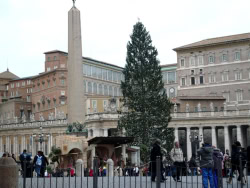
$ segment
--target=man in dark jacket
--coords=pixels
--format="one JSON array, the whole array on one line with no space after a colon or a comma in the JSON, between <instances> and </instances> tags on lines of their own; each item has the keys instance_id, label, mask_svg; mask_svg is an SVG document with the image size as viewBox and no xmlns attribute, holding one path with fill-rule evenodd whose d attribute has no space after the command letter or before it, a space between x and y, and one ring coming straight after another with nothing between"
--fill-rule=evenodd
<instances>
[{"instance_id":1,"label":"man in dark jacket","mask_svg":"<svg viewBox=\"0 0 250 188\"><path fill-rule=\"evenodd\" d=\"M48 166L48 162L46 157L44 156L42 151L38 151L38 154L34 157L33 164L35 166L35 170L37 174L38 177L44 177L44 175L45 169L47 164Z\"/></svg>"},{"instance_id":2,"label":"man in dark jacket","mask_svg":"<svg viewBox=\"0 0 250 188\"><path fill-rule=\"evenodd\" d=\"M161 179L162 177L161 181L164 181L165 180L163 176L162 169L163 171L162 156L160 144L160 139L159 141L158 139L154 142L153 147L151 151L150 159L151 163L150 162L151 171L152 175L151 173L151 180L154 181L155 181L156 173L156 160L157 156L161 156L160 157L161 165L160 163L161 169L160 168L161 174Z\"/></svg>"},{"instance_id":3,"label":"man in dark jacket","mask_svg":"<svg viewBox=\"0 0 250 188\"><path fill-rule=\"evenodd\" d=\"M198 157L200 160L200 167L202 171L202 178L203 186L204 188L208 188L208 178L210 183L210 188L214 188L213 172L212 170L214 166L213 157L213 149L210 144L206 143L205 143L201 149L197 151L198 155Z\"/></svg>"},{"instance_id":4,"label":"man in dark jacket","mask_svg":"<svg viewBox=\"0 0 250 188\"><path fill-rule=\"evenodd\" d=\"M222 165L223 155L220 150L221 149L215 148L214 149L213 155L214 165L213 176L214 180L214 184L215 188L221 188L223 187L222 174Z\"/></svg>"}]
</instances>

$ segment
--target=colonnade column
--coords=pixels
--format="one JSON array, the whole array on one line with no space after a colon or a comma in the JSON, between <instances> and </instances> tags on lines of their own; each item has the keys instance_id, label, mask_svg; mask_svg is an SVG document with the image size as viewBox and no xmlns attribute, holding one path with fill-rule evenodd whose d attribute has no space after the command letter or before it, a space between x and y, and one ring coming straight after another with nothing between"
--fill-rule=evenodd
<instances>
[{"instance_id":1,"label":"colonnade column","mask_svg":"<svg viewBox=\"0 0 250 188\"><path fill-rule=\"evenodd\" d=\"M179 142L178 133L178 127L176 127L174 131L175 138L175 142Z\"/></svg>"},{"instance_id":2,"label":"colonnade column","mask_svg":"<svg viewBox=\"0 0 250 188\"><path fill-rule=\"evenodd\" d=\"M228 149L231 154L231 149L230 144L231 146L230 142L231 143L229 135L229 127L228 126L224 126L224 137L225 151L226 153L226 149L227 151Z\"/></svg>"},{"instance_id":3,"label":"colonnade column","mask_svg":"<svg viewBox=\"0 0 250 188\"><path fill-rule=\"evenodd\" d=\"M10 139L8 135L6 138L6 151L9 152L10 150Z\"/></svg>"},{"instance_id":4,"label":"colonnade column","mask_svg":"<svg viewBox=\"0 0 250 188\"><path fill-rule=\"evenodd\" d=\"M95 156L96 150L95 151L96 144L92 144L91 147L92 147L91 152L91 158L92 170L93 168L93 161Z\"/></svg>"},{"instance_id":5,"label":"colonnade column","mask_svg":"<svg viewBox=\"0 0 250 188\"><path fill-rule=\"evenodd\" d=\"M126 166L126 144L122 144L122 159L124 162L124 166Z\"/></svg>"},{"instance_id":6,"label":"colonnade column","mask_svg":"<svg viewBox=\"0 0 250 188\"><path fill-rule=\"evenodd\" d=\"M13 141L13 153L16 154L17 154L17 136L14 136Z\"/></svg>"},{"instance_id":7,"label":"colonnade column","mask_svg":"<svg viewBox=\"0 0 250 188\"><path fill-rule=\"evenodd\" d=\"M242 132L241 126L238 125L237 128L237 141L239 141L243 146Z\"/></svg>"},{"instance_id":8,"label":"colonnade column","mask_svg":"<svg viewBox=\"0 0 250 188\"><path fill-rule=\"evenodd\" d=\"M204 139L203 134L203 127L199 127L199 136L202 136L203 140L200 141L202 142L199 142L200 147L201 147Z\"/></svg>"},{"instance_id":9,"label":"colonnade column","mask_svg":"<svg viewBox=\"0 0 250 188\"><path fill-rule=\"evenodd\" d=\"M3 144L2 140L2 136L0 136L0 152L3 152L3 149L2 142Z\"/></svg>"},{"instance_id":10,"label":"colonnade column","mask_svg":"<svg viewBox=\"0 0 250 188\"><path fill-rule=\"evenodd\" d=\"M32 134L31 141L31 146L32 150L31 148L32 156L36 155L35 154L35 149L34 138Z\"/></svg>"},{"instance_id":11,"label":"colonnade column","mask_svg":"<svg viewBox=\"0 0 250 188\"><path fill-rule=\"evenodd\" d=\"M212 128L212 146L215 146L217 149L217 139L216 128L214 125Z\"/></svg>"},{"instance_id":12,"label":"colonnade column","mask_svg":"<svg viewBox=\"0 0 250 188\"><path fill-rule=\"evenodd\" d=\"M189 138L190 134L190 127L187 127L186 130L186 135L187 133L186 139L187 137L187 160L189 161L192 155L192 151L191 142Z\"/></svg>"}]
</instances>

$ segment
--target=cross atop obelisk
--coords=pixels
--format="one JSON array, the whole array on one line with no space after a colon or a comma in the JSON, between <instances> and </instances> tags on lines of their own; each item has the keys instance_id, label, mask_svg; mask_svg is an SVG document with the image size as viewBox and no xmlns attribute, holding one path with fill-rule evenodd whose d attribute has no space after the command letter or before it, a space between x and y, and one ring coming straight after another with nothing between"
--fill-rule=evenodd
<instances>
[{"instance_id":1,"label":"cross atop obelisk","mask_svg":"<svg viewBox=\"0 0 250 188\"><path fill-rule=\"evenodd\" d=\"M77 0L72 0L73 1L73 5L75 8L75 1Z\"/></svg>"}]
</instances>

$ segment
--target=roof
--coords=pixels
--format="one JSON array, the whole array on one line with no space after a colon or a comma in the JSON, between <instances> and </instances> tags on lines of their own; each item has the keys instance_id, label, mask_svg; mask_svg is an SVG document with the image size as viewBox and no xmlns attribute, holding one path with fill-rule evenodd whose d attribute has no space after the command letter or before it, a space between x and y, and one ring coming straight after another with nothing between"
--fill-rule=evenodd
<instances>
[{"instance_id":1,"label":"roof","mask_svg":"<svg viewBox=\"0 0 250 188\"><path fill-rule=\"evenodd\" d=\"M49 54L56 53L60 53L69 54L63 51L57 50L53 50L51 51L44 52L44 54Z\"/></svg>"},{"instance_id":2,"label":"roof","mask_svg":"<svg viewBox=\"0 0 250 188\"><path fill-rule=\"evenodd\" d=\"M124 68L113 64L112 64L101 61L87 57L81 57L85 60L94 61L95 62L103 64L112 66L116 67L120 69L122 69ZM44 52L44 54L60 53L62 53L68 55L68 53L63 51L57 50L51 50L53 51Z\"/></svg>"},{"instance_id":3,"label":"roof","mask_svg":"<svg viewBox=\"0 0 250 188\"><path fill-rule=\"evenodd\" d=\"M242 33L244 34L239 34L227 36L213 38L202 40L197 42L182 46L175 48L172 50L177 51L187 49L201 47L211 46L221 44L230 43L235 42L246 41L250 40L250 33Z\"/></svg>"},{"instance_id":4,"label":"roof","mask_svg":"<svg viewBox=\"0 0 250 188\"><path fill-rule=\"evenodd\" d=\"M36 76L28 76L30 77L25 77L11 80L10 82L22 80L26 80L31 79Z\"/></svg>"},{"instance_id":5,"label":"roof","mask_svg":"<svg viewBox=\"0 0 250 188\"><path fill-rule=\"evenodd\" d=\"M95 144L103 144L118 145L125 144L133 142L134 138L132 137L95 137L93 138L88 141L88 145Z\"/></svg>"},{"instance_id":6,"label":"roof","mask_svg":"<svg viewBox=\"0 0 250 188\"><path fill-rule=\"evenodd\" d=\"M177 69L177 63L173 63L175 64L170 64L160 65L162 71L171 70Z\"/></svg>"},{"instance_id":7,"label":"roof","mask_svg":"<svg viewBox=\"0 0 250 188\"><path fill-rule=\"evenodd\" d=\"M178 99L181 100L224 100L226 99L222 96L178 96Z\"/></svg>"},{"instance_id":8,"label":"roof","mask_svg":"<svg viewBox=\"0 0 250 188\"><path fill-rule=\"evenodd\" d=\"M9 71L9 69L7 69L7 71L0 73L0 78L7 79L18 79L19 77Z\"/></svg>"}]
</instances>

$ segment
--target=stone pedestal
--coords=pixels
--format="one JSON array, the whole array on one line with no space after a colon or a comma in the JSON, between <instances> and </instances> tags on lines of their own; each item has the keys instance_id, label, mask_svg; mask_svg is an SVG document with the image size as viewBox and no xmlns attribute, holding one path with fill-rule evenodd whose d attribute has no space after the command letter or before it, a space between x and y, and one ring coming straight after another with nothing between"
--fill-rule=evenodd
<instances>
[{"instance_id":1,"label":"stone pedestal","mask_svg":"<svg viewBox=\"0 0 250 188\"><path fill-rule=\"evenodd\" d=\"M18 186L18 171L19 167L18 166L14 160L15 159L13 159L9 157L3 157L5 158L0 158L0 187L5 188L17 188Z\"/></svg>"},{"instance_id":2,"label":"stone pedestal","mask_svg":"<svg viewBox=\"0 0 250 188\"><path fill-rule=\"evenodd\" d=\"M83 160L79 159L76 161L76 176L79 177L84 176L84 169Z\"/></svg>"},{"instance_id":3,"label":"stone pedestal","mask_svg":"<svg viewBox=\"0 0 250 188\"><path fill-rule=\"evenodd\" d=\"M107 162L107 176L113 177L114 173L114 163L112 159L108 159Z\"/></svg>"}]
</instances>

